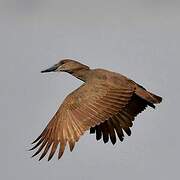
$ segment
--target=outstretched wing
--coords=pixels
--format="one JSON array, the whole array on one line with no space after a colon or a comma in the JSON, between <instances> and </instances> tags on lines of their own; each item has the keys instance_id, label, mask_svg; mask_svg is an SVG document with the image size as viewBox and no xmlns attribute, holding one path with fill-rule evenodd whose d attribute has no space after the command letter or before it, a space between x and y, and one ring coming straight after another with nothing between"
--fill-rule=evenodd
<instances>
[{"instance_id":1,"label":"outstretched wing","mask_svg":"<svg viewBox=\"0 0 180 180\"><path fill-rule=\"evenodd\" d=\"M87 130L100 124L112 117L116 114L122 109L126 107L132 96L135 90L135 88L126 84L120 86L122 87L116 87L108 83L96 81L92 81L84 84L76 90L67 96L63 103L52 119L44 130L41 134L33 143L37 143L32 149L39 147L37 151L33 156L38 154L43 151L39 160L41 160L47 153L51 148L48 160L50 160L54 154L59 144L60 147L59 150L58 158L62 157L66 144L68 143L71 151L72 151L76 143L79 139L82 134Z\"/></svg>"}]
</instances>

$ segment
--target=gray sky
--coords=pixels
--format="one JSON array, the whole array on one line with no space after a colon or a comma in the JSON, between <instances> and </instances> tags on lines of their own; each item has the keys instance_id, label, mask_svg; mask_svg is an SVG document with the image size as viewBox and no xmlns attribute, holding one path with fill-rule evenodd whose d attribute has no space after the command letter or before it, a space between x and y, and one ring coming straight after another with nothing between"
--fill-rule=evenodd
<instances>
[{"instance_id":1,"label":"gray sky","mask_svg":"<svg viewBox=\"0 0 180 180\"><path fill-rule=\"evenodd\" d=\"M170 0L93 0L89 1L83 0L49 0L0 0L0 47L1 51L0 78L1 89L0 96L0 109L1 117L0 136L1 144L0 179L42 179L46 180L53 179L76 179L80 180L101 179L105 180L118 179L178 179L180 163L179 152L180 152L179 129L180 125L179 114L180 86L179 82L180 54L180 1ZM66 57L77 59L93 68L100 67L119 72L131 78L153 92L162 96L165 101L154 110L149 109L137 117L132 130L132 137L126 137L123 143L118 142L115 146L96 141L94 136L88 133L79 140L72 154L67 149L62 159L58 161L56 155L50 163L45 160L39 162L36 158L30 159L32 153L27 151L32 141L38 136L55 112L66 95L79 86L81 82L66 74L40 74L41 70L57 62L57 59Z\"/></svg>"}]
</instances>

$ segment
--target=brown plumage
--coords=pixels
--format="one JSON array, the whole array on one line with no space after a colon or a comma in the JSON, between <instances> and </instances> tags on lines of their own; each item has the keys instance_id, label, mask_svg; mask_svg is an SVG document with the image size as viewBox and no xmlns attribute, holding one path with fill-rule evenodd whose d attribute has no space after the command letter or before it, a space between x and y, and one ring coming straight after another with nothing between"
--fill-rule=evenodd
<instances>
[{"instance_id":1,"label":"brown plumage","mask_svg":"<svg viewBox=\"0 0 180 180\"><path fill-rule=\"evenodd\" d=\"M58 146L59 146L58 159L63 155L66 146L68 143L71 151L74 149L75 144L84 133L89 129L91 134L96 134L96 139L99 140L103 137L104 144L111 140L112 144L116 144L117 136L123 142L125 132L129 137L131 134L130 126L131 128L133 124L134 118L148 106L155 108L154 104L161 103L162 98L149 92L144 88L126 77L120 74L101 69L91 69L87 66L73 60L65 59L56 64L52 67L42 72L61 71L67 72L85 82L80 87L67 96L56 113L47 126L37 139L32 143L37 143L32 149L39 148L33 156L39 154L42 150L42 153L39 159L40 161L50 150L48 160L52 158Z\"/></svg>"}]
</instances>

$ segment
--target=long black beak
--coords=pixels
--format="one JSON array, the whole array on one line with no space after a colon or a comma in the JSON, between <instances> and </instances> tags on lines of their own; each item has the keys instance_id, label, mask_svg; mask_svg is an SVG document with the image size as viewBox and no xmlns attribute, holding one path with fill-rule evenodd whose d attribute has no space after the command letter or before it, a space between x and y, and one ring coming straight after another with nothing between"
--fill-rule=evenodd
<instances>
[{"instance_id":1,"label":"long black beak","mask_svg":"<svg viewBox=\"0 0 180 180\"><path fill-rule=\"evenodd\" d=\"M41 73L52 72L57 71L55 70L59 67L56 65L53 66L45 70L41 71Z\"/></svg>"}]
</instances>

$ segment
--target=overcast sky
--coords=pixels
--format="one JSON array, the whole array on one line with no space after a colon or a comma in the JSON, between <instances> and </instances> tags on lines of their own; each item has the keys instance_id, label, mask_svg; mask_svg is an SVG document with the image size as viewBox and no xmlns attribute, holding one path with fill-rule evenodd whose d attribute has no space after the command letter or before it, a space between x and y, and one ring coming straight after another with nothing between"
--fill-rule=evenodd
<instances>
[{"instance_id":1,"label":"overcast sky","mask_svg":"<svg viewBox=\"0 0 180 180\"><path fill-rule=\"evenodd\" d=\"M72 179L83 180L101 179L105 180L114 179L144 179L148 180L157 179L169 180L179 178L180 158L179 154L180 150L179 131L180 124L179 113L180 87L179 79L180 59L180 1L168 0L74 0L0 0L0 90L0 111L1 117L0 136L1 144L0 179L25 179L29 180L36 179L61 179L68 180ZM114 146L109 143L105 145L102 141L97 142L94 136L87 133L80 140L71 154L67 148L61 160L57 161L57 155L48 163L45 158L39 162L37 157L31 159L32 152L26 151L31 147L30 143L38 136L56 111L66 95L79 86L81 82L68 74L60 73L40 74L41 70L52 65L62 58L66 57L79 60L93 68L100 67L121 73L141 84L151 91L163 97L164 101L154 111L150 108L137 117L133 127L131 137L126 137L123 143L119 142Z\"/></svg>"}]
</instances>

